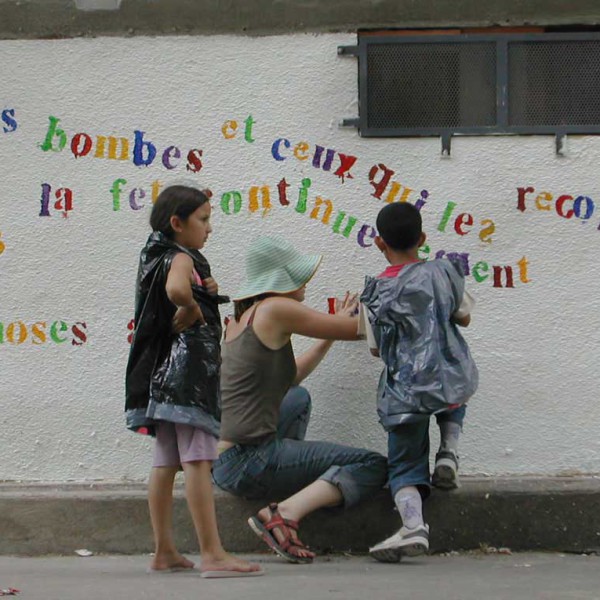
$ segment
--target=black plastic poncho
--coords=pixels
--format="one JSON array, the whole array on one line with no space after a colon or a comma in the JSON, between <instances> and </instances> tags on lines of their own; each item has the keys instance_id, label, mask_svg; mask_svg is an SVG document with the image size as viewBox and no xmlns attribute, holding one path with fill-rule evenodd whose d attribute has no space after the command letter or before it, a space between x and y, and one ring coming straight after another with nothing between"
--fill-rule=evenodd
<instances>
[{"instance_id":1,"label":"black plastic poncho","mask_svg":"<svg viewBox=\"0 0 600 600\"><path fill-rule=\"evenodd\" d=\"M227 297L210 295L203 286L192 284L193 297L202 310L207 325L195 324L178 335L172 331L172 321L176 308L168 299L165 288L167 278L174 256L183 251L194 260L194 268L202 280L211 276L210 266L201 253L180 246L159 232L153 232L141 252L136 289L135 328L126 373L126 400L125 407L127 427L135 431L145 430L151 435L155 434L155 422L159 420L187 424L201 428L218 438L220 417L220 343L222 330L218 304L230 301Z\"/></svg>"},{"instance_id":2,"label":"black plastic poncho","mask_svg":"<svg viewBox=\"0 0 600 600\"><path fill-rule=\"evenodd\" d=\"M459 262L444 259L406 265L396 278L368 278L360 301L365 305L381 357L385 365L379 382L377 408L380 422L388 431L401 424L427 419L432 414L462 405L474 394L478 386L478 371L466 342L451 317L459 308L464 292L464 277Z\"/></svg>"}]
</instances>

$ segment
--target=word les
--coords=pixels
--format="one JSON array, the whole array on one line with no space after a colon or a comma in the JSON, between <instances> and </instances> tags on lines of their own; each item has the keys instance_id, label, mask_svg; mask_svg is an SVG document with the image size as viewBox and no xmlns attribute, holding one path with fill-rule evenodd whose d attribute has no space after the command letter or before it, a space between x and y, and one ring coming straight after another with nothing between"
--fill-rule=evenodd
<instances>
[{"instance_id":1,"label":"word les","mask_svg":"<svg viewBox=\"0 0 600 600\"><path fill-rule=\"evenodd\" d=\"M38 321L32 324L25 324L23 321L19 320L6 324L0 322L0 344L8 343L14 345L22 345L28 340L34 345L42 345L49 341L55 344L62 344L70 342L74 346L81 346L87 342L87 326L86 322L77 322L71 326L66 321L59 320L49 323L46 321Z\"/></svg>"},{"instance_id":2,"label":"word les","mask_svg":"<svg viewBox=\"0 0 600 600\"><path fill-rule=\"evenodd\" d=\"M453 220L453 228L458 235L465 236L470 232L474 224L474 217L469 213L461 213ZM479 232L479 238L482 242L489 243L493 241L491 237L495 230L495 223L490 219L483 219L479 224L483 227ZM456 208L456 203L450 201L447 205L438 226L438 231L445 232L452 214Z\"/></svg>"},{"instance_id":3,"label":"word les","mask_svg":"<svg viewBox=\"0 0 600 600\"><path fill-rule=\"evenodd\" d=\"M56 199L52 207L57 211L61 212L64 218L67 218L69 214L73 209L73 193L71 189L65 187L57 189L53 194ZM39 217L51 217L50 208L51 199L50 199L52 188L50 184L46 183L41 184L42 189L40 202L41 206Z\"/></svg>"}]
</instances>

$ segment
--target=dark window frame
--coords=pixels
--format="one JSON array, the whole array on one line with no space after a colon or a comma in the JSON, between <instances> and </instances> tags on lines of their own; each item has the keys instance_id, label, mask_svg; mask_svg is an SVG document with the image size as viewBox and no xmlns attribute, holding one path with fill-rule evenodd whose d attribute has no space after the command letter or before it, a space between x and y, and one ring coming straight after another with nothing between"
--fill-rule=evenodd
<instances>
[{"instance_id":1,"label":"dark window frame","mask_svg":"<svg viewBox=\"0 0 600 600\"><path fill-rule=\"evenodd\" d=\"M377 34L370 32L365 35L359 35L357 46L338 46L338 54L357 56L358 60L359 118L344 119L342 125L358 127L361 137L408 137L439 136L448 141L452 135L482 135L545 134L557 136L557 141L567 134L600 134L600 118L598 124L576 125L565 124L555 125L509 125L509 45L515 42L541 42L564 41L568 42L587 41L600 42L600 32L531 33L423 34L410 35L405 32L401 35ZM385 44L446 44L450 43L471 44L496 43L496 124L491 126L416 127L406 128L401 127L377 128L369 126L368 83L369 78L368 51L370 46Z\"/></svg>"}]
</instances>

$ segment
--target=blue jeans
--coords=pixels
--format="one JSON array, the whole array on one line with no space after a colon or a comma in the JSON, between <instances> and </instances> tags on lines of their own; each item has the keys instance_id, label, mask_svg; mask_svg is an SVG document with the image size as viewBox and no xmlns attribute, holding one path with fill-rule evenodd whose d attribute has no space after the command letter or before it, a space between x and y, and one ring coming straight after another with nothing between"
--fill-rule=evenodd
<instances>
[{"instance_id":1,"label":"blue jeans","mask_svg":"<svg viewBox=\"0 0 600 600\"><path fill-rule=\"evenodd\" d=\"M216 484L230 493L252 499L261 498L283 499L299 491L317 480L327 481L336 486L342 494L344 506L350 506L375 493L384 486L387 475L387 466L385 457L376 452L320 441L304 441L311 410L311 400L307 390L301 387L291 387L281 404L277 437L259 445L237 445L221 453L213 466L213 477Z\"/></svg>"},{"instance_id":2,"label":"blue jeans","mask_svg":"<svg viewBox=\"0 0 600 600\"><path fill-rule=\"evenodd\" d=\"M388 460L389 484L392 497L402 488L408 486L417 486L424 499L428 496L431 488L429 462L429 419L424 419L419 421L400 425L388 433ZM454 422L462 426L466 411L466 406L464 405L456 409L437 413L436 418L438 424L444 422Z\"/></svg>"}]
</instances>

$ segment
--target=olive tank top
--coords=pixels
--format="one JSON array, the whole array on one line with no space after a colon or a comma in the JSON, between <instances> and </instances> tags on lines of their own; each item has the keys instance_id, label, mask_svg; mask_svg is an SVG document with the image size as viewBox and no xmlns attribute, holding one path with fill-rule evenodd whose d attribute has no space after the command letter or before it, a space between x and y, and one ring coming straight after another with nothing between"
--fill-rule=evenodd
<instances>
[{"instance_id":1,"label":"olive tank top","mask_svg":"<svg viewBox=\"0 0 600 600\"><path fill-rule=\"evenodd\" d=\"M291 342L277 350L269 349L257 336L253 327L255 308L244 330L235 338L222 344L221 388L221 439L238 444L260 444L276 436L280 406L283 398L295 379L296 373L296 365Z\"/></svg>"}]
</instances>

